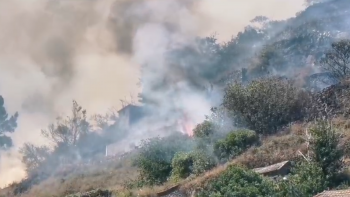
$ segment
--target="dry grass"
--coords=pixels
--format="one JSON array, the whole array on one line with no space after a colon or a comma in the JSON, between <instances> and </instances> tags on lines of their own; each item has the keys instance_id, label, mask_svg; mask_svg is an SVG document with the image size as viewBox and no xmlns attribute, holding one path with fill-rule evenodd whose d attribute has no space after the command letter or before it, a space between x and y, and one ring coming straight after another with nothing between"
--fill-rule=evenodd
<instances>
[{"instance_id":1,"label":"dry grass","mask_svg":"<svg viewBox=\"0 0 350 197\"><path fill-rule=\"evenodd\" d=\"M132 180L137 177L137 169L131 165L131 159L118 162L111 162L106 164L87 167L70 173L64 176L51 178L35 186L27 193L21 196L26 197L59 197L78 192L83 192L99 188L104 189L108 189L114 192L116 196L125 197L137 196L144 197L151 197L156 196L156 193L172 187L178 183L168 182L161 186L151 187L147 187L130 191L124 188L125 181ZM287 160L294 160L300 157L297 151L306 152L306 147L304 138L305 134L305 130L311 124L301 123L294 123L275 136L269 136L262 140L261 146L251 148L230 162L223 165L218 166L212 170L198 177L191 177L180 182L180 190L189 194L194 190L202 189L208 182L221 174L230 165L242 165L251 168L261 167ZM342 134L341 146L346 150L346 161L349 161L350 149L348 143L350 139L350 121L345 118L337 118L333 120L333 124ZM0 196L12 197L10 195L4 195L4 190L0 190Z\"/></svg>"},{"instance_id":2,"label":"dry grass","mask_svg":"<svg viewBox=\"0 0 350 197\"><path fill-rule=\"evenodd\" d=\"M66 195L75 193L80 192L84 192L99 188L106 189L118 190L122 190L126 181L128 181L136 179L138 175L136 167L132 166L131 160L124 160L124 161L104 163L99 165L89 166L77 170L72 172L65 176L58 176L52 177L44 181L39 184L34 186L26 193L21 195L23 197L61 197ZM10 197L15 196L11 190L7 190L6 197Z\"/></svg>"}]
</instances>

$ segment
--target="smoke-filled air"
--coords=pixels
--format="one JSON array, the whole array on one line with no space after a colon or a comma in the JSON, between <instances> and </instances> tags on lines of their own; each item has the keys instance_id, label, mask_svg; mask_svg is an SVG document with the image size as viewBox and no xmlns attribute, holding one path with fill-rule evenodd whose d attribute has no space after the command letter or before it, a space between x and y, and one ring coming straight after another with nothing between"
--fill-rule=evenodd
<instances>
[{"instance_id":1,"label":"smoke-filled air","mask_svg":"<svg viewBox=\"0 0 350 197\"><path fill-rule=\"evenodd\" d=\"M324 191L349 188L350 175L347 170L349 127L349 85L347 81L350 74L349 2L344 0L90 0L0 0L0 189L0 197L58 197L93 196L109 197L130 196L274 196L278 197L313 196ZM266 167L274 164L280 167L271 173Z\"/></svg>"}]
</instances>

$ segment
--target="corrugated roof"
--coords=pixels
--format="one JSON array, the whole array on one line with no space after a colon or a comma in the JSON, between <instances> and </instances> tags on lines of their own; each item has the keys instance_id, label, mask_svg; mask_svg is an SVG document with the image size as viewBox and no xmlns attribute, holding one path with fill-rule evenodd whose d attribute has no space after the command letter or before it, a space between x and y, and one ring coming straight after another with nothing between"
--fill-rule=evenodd
<instances>
[{"instance_id":1,"label":"corrugated roof","mask_svg":"<svg viewBox=\"0 0 350 197\"><path fill-rule=\"evenodd\" d=\"M280 169L285 166L285 165L289 163L289 161L282 161L284 162L277 163L269 166L258 168L253 169L253 171L258 172L256 173L263 174L269 172L275 171Z\"/></svg>"},{"instance_id":2,"label":"corrugated roof","mask_svg":"<svg viewBox=\"0 0 350 197\"><path fill-rule=\"evenodd\" d=\"M314 196L315 197L350 197L350 189L346 189L348 190L337 190L325 191L321 193Z\"/></svg>"}]
</instances>

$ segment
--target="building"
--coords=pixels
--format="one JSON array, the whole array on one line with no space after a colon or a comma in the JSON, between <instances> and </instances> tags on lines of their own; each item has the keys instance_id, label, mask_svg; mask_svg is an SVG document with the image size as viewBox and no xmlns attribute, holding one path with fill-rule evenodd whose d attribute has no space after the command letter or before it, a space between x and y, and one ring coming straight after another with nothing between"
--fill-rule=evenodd
<instances>
[{"instance_id":1,"label":"building","mask_svg":"<svg viewBox=\"0 0 350 197\"><path fill-rule=\"evenodd\" d=\"M258 168L252 169L257 173L266 176L272 177L277 176L284 176L289 174L290 172L291 166L291 162L289 161L282 161L284 162L277 163L269 166Z\"/></svg>"},{"instance_id":2,"label":"building","mask_svg":"<svg viewBox=\"0 0 350 197\"><path fill-rule=\"evenodd\" d=\"M133 104L129 104L127 105L118 111L119 118L120 124L127 128L128 128L132 127L130 126L136 123L144 117L145 113L144 107L140 106L132 105Z\"/></svg>"},{"instance_id":3,"label":"building","mask_svg":"<svg viewBox=\"0 0 350 197\"><path fill-rule=\"evenodd\" d=\"M350 197L350 189L346 189L348 190L337 190L325 191L314 196L315 197Z\"/></svg>"},{"instance_id":4,"label":"building","mask_svg":"<svg viewBox=\"0 0 350 197\"><path fill-rule=\"evenodd\" d=\"M125 133L123 134L119 134L125 132L129 132L132 128L132 126L139 122L143 118L145 117L145 109L143 106L139 106L130 104L128 104L118 111L118 119L117 119L115 124L109 129L111 139L119 139L122 135L126 135ZM121 146L125 148L126 149L133 149L132 145L127 142L123 141L119 141L116 143L107 144L105 148L105 156L122 156L126 150L120 148Z\"/></svg>"}]
</instances>

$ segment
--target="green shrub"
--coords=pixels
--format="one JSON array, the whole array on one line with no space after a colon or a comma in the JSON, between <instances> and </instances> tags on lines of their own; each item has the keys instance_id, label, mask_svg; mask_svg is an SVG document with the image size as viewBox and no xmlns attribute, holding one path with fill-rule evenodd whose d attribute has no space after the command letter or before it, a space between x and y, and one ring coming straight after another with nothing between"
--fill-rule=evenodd
<instances>
[{"instance_id":1,"label":"green shrub","mask_svg":"<svg viewBox=\"0 0 350 197\"><path fill-rule=\"evenodd\" d=\"M177 153L173 159L172 164L172 178L175 180L186 178L192 174L197 175L198 175L212 168L216 165L215 160L210 155L203 151L199 150L197 150L190 152L186 153L182 152Z\"/></svg>"},{"instance_id":2,"label":"green shrub","mask_svg":"<svg viewBox=\"0 0 350 197\"><path fill-rule=\"evenodd\" d=\"M292 169L292 175L288 179L283 181L278 184L279 188L279 195L285 197L294 197L296 196L311 197L327 189L327 183L326 178L321 168L316 163L310 162L312 163L304 162Z\"/></svg>"},{"instance_id":3,"label":"green shrub","mask_svg":"<svg viewBox=\"0 0 350 197\"><path fill-rule=\"evenodd\" d=\"M185 178L189 176L192 173L193 169L193 159L191 154L189 153L179 152L178 154L177 152L172 161L172 178L176 180Z\"/></svg>"},{"instance_id":4,"label":"green shrub","mask_svg":"<svg viewBox=\"0 0 350 197\"><path fill-rule=\"evenodd\" d=\"M194 137L201 138L207 138L211 136L215 133L217 129L215 124L213 122L206 120L204 122L197 125L193 131L194 131Z\"/></svg>"},{"instance_id":5,"label":"green shrub","mask_svg":"<svg viewBox=\"0 0 350 197\"><path fill-rule=\"evenodd\" d=\"M323 172L326 176L329 183L335 183L338 175L342 168L344 164L342 158L344 154L342 150L339 146L340 135L332 128L330 124L322 121L318 123L310 129L311 138L310 143L310 147L312 154L311 159L321 167Z\"/></svg>"},{"instance_id":6,"label":"green shrub","mask_svg":"<svg viewBox=\"0 0 350 197\"><path fill-rule=\"evenodd\" d=\"M240 154L250 147L255 144L259 141L259 137L257 136L256 132L248 130L237 130L239 131L234 131L228 134L224 139L217 141L214 145L214 153L220 160L227 161L227 160L239 155Z\"/></svg>"},{"instance_id":7,"label":"green shrub","mask_svg":"<svg viewBox=\"0 0 350 197\"><path fill-rule=\"evenodd\" d=\"M247 170L243 168L235 166L231 166L216 178L206 185L197 195L199 197L218 197L223 196L246 197L256 197L275 196L276 190L273 183L253 171Z\"/></svg>"},{"instance_id":8,"label":"green shrub","mask_svg":"<svg viewBox=\"0 0 350 197\"><path fill-rule=\"evenodd\" d=\"M213 168L216 164L216 163L212 155L204 151L200 150L194 150L196 151L192 151L191 156L192 154L193 164L193 174L198 175Z\"/></svg>"},{"instance_id":9,"label":"green shrub","mask_svg":"<svg viewBox=\"0 0 350 197\"><path fill-rule=\"evenodd\" d=\"M291 81L278 78L268 78L255 81L253 81L247 86L237 83L229 85L226 89L224 97L223 105L235 114L234 121L240 126L244 126L259 133L267 134L275 132L278 128L291 122L302 119L304 117L307 104L309 104L305 93L298 89Z\"/></svg>"},{"instance_id":10,"label":"green shrub","mask_svg":"<svg viewBox=\"0 0 350 197\"><path fill-rule=\"evenodd\" d=\"M140 183L148 185L153 185L160 184L166 181L171 174L172 169L171 165L174 155L178 152L184 151L185 152L193 149L193 143L189 137L180 133L176 133L167 137L161 138L154 138L143 141L141 146L139 155L136 157L135 162L136 166L139 168L140 174Z\"/></svg>"}]
</instances>

